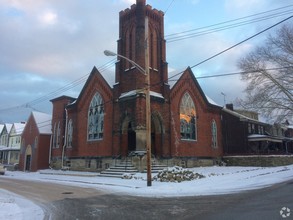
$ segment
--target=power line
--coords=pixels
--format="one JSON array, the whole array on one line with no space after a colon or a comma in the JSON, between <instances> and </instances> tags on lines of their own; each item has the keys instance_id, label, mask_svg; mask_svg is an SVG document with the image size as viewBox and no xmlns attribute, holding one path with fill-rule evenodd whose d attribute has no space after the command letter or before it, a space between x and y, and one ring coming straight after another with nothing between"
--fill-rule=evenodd
<instances>
[{"instance_id":1,"label":"power line","mask_svg":"<svg viewBox=\"0 0 293 220\"><path fill-rule=\"evenodd\" d=\"M279 10L285 8L287 9L288 7L292 7L293 5L289 5L275 9L270 10L263 12L258 13L246 16L231 20L218 23L211 25L210 25L203 27L193 29L184 31L171 34L166 35L165 37L171 36L184 33L192 32L192 31L206 28L211 27L217 26L223 24L230 23L236 21L241 20L252 17L263 14L274 11Z\"/></svg>"},{"instance_id":2,"label":"power line","mask_svg":"<svg viewBox=\"0 0 293 220\"><path fill-rule=\"evenodd\" d=\"M277 26L286 21L292 18L293 16L290 16L273 25L272 25L265 29L251 36L228 48L202 61L192 66L190 66L191 69L204 63L224 53L232 49L249 40L269 30L276 26ZM183 73L183 71L176 74L174 76L167 78L169 79L173 78Z\"/></svg>"},{"instance_id":3,"label":"power line","mask_svg":"<svg viewBox=\"0 0 293 220\"><path fill-rule=\"evenodd\" d=\"M195 37L204 35L233 28L258 22L278 17L283 16L290 14L292 14L293 10L292 9L288 9L288 7L292 7L293 5L288 5L290 6L283 7L260 13L236 19L223 22L207 26L189 30L176 33L167 35L165 37L167 42L169 43L177 41ZM286 8L286 10L285 11L275 12L279 10L280 10ZM251 18L254 17L253 19L247 20L247 18ZM256 17L260 15L265 15L261 17ZM268 13L277 12L272 14L268 14ZM236 21L240 21L236 23L235 24Z\"/></svg>"},{"instance_id":4,"label":"power line","mask_svg":"<svg viewBox=\"0 0 293 220\"><path fill-rule=\"evenodd\" d=\"M236 75L244 74L255 73L260 72L257 70L253 71L243 71L227 73L217 74L212 75L200 76L196 77L196 79L200 79L213 78L229 76ZM293 68L293 66L287 66L283 67L279 67L273 68L261 69L265 71L281 70L286 69ZM172 81L176 81L179 79L175 79L173 80L169 80Z\"/></svg>"},{"instance_id":5,"label":"power line","mask_svg":"<svg viewBox=\"0 0 293 220\"><path fill-rule=\"evenodd\" d=\"M87 74L63 86L58 89L51 92L45 95L35 99L29 102L25 103L21 105L11 107L0 109L0 112L23 108L32 108L32 106L48 100L49 99L61 93L69 90L85 82L87 79L89 75L90 74ZM116 60L117 59L113 59L100 67L98 68L101 71L99 72L103 72L111 67L115 64Z\"/></svg>"},{"instance_id":6,"label":"power line","mask_svg":"<svg viewBox=\"0 0 293 220\"><path fill-rule=\"evenodd\" d=\"M172 0L167 8L164 13L165 15L167 12L168 11L175 0Z\"/></svg>"},{"instance_id":7,"label":"power line","mask_svg":"<svg viewBox=\"0 0 293 220\"><path fill-rule=\"evenodd\" d=\"M55 96L63 92L73 88L86 81L88 77L88 73L80 78L56 90L52 92L38 98L22 105L12 107L3 109L0 109L0 111L7 111L20 108L26 107L30 107L44 101L47 101L50 97ZM234 45L219 53L195 65L191 66L191 68L193 68L225 52L235 47L252 38L262 33L279 24L293 17L291 15L289 18L285 19L278 23L244 40L239 43ZM101 72L102 72L111 67L115 63L115 59L113 59L99 68ZM281 7L283 8L280 8L256 14L257 15L267 13L273 11L279 10L286 7ZM228 22L224 22L213 25L207 26L210 27L215 26L221 24L230 22L232 21L226 21ZM252 16L248 16L241 18L233 20L240 20L244 18L250 17L256 15L250 15ZM176 76L181 74L182 72L179 73L169 78L170 79ZM170 3L169 8L174 1L174 0ZM289 5L288 7L292 6L293 5ZM176 33L172 35L178 34L179 33ZM185 32L189 32L190 31L185 31Z\"/></svg>"}]
</instances>

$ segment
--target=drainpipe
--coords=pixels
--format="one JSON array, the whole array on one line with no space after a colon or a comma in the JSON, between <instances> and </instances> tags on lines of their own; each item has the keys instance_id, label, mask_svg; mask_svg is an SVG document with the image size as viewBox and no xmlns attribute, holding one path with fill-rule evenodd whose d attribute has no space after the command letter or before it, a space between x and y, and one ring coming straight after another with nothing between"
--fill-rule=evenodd
<instances>
[{"instance_id":1,"label":"drainpipe","mask_svg":"<svg viewBox=\"0 0 293 220\"><path fill-rule=\"evenodd\" d=\"M50 142L49 155L49 162L48 160L49 164L50 166L51 160L52 148L52 144L53 134L54 136L53 131L50 138Z\"/></svg>"},{"instance_id":2,"label":"drainpipe","mask_svg":"<svg viewBox=\"0 0 293 220\"><path fill-rule=\"evenodd\" d=\"M61 160L62 169L64 166L64 161L65 147L67 143L67 131L68 117L68 113L66 108L65 107L66 118L65 129L64 144L62 148L62 162Z\"/></svg>"}]
</instances>

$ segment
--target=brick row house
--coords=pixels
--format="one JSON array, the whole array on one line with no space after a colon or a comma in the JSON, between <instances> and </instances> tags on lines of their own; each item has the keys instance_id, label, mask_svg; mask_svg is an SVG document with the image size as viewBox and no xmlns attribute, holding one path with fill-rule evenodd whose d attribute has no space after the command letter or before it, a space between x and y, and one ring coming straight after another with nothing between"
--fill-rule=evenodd
<instances>
[{"instance_id":1,"label":"brick row house","mask_svg":"<svg viewBox=\"0 0 293 220\"><path fill-rule=\"evenodd\" d=\"M30 115L24 128L22 135L22 140L20 152L19 165L19 170L24 171L36 171L40 169L45 169L49 167L50 160L49 155L50 146L51 140L51 133L52 135L51 128L51 124L52 116L44 113L33 111Z\"/></svg>"},{"instance_id":2,"label":"brick row house","mask_svg":"<svg viewBox=\"0 0 293 220\"><path fill-rule=\"evenodd\" d=\"M141 67L145 67L145 17L148 16L149 58L151 109L151 151L153 156L161 160L170 160L175 162L176 158L184 159L191 165L199 159L216 159L223 154L221 130L221 107L209 102L199 85L190 68L186 69L176 83L171 88L168 82L166 55L166 42L164 38L164 13L157 10L146 4L145 0L137 0L136 4L125 10L120 12L119 36L117 53L132 60ZM60 167L60 162L64 166L70 166L74 169L103 169L115 158L127 156L131 153L144 152L146 147L146 99L144 91L145 85L145 75L135 66L126 60L118 58L116 65L115 84L110 86L95 66L77 99L65 96L58 97L52 100L53 108L52 126L53 138L51 154L52 166Z\"/></svg>"},{"instance_id":3,"label":"brick row house","mask_svg":"<svg viewBox=\"0 0 293 220\"><path fill-rule=\"evenodd\" d=\"M254 112L239 110L235 110L232 104L228 104L226 108L223 108L222 115L222 129L224 152L225 155L248 155L271 154L284 154L293 153L293 148L291 147L293 142L293 133L292 127L288 122L284 124L275 124L271 125L266 123L260 122L258 119L258 114Z\"/></svg>"}]
</instances>

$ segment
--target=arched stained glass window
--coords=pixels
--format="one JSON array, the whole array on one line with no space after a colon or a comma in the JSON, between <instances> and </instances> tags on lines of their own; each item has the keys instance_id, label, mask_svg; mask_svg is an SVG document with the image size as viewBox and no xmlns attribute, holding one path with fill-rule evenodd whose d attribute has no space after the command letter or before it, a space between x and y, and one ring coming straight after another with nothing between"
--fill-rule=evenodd
<instances>
[{"instance_id":1,"label":"arched stained glass window","mask_svg":"<svg viewBox=\"0 0 293 220\"><path fill-rule=\"evenodd\" d=\"M215 120L213 120L212 123L211 127L212 137L212 146L213 148L217 148L218 143L217 142L217 126Z\"/></svg>"},{"instance_id":2,"label":"arched stained glass window","mask_svg":"<svg viewBox=\"0 0 293 220\"><path fill-rule=\"evenodd\" d=\"M198 139L197 138L196 133L197 133L196 122L196 111L194 103L189 93L185 93L181 100L180 109L180 127L181 139L194 140Z\"/></svg>"},{"instance_id":3,"label":"arched stained glass window","mask_svg":"<svg viewBox=\"0 0 293 220\"><path fill-rule=\"evenodd\" d=\"M68 123L67 138L67 147L71 148L72 147L73 131L73 123L71 118Z\"/></svg>"},{"instance_id":4,"label":"arched stained glass window","mask_svg":"<svg viewBox=\"0 0 293 220\"><path fill-rule=\"evenodd\" d=\"M89 107L88 114L88 140L96 140L101 139L103 138L104 122L104 107L102 98L100 94L98 93L96 93L91 102Z\"/></svg>"}]
</instances>

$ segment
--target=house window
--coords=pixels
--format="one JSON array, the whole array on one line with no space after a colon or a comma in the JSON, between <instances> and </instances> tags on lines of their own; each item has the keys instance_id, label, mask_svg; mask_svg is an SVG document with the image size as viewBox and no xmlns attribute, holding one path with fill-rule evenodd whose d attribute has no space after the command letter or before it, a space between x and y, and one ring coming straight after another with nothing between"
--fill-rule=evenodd
<instances>
[{"instance_id":1,"label":"house window","mask_svg":"<svg viewBox=\"0 0 293 220\"><path fill-rule=\"evenodd\" d=\"M213 120L212 123L211 127L212 135L212 146L213 148L217 148L217 126L215 120Z\"/></svg>"},{"instance_id":2,"label":"house window","mask_svg":"<svg viewBox=\"0 0 293 220\"><path fill-rule=\"evenodd\" d=\"M263 126L260 126L259 124L258 129L258 133L260 134L264 134L264 130Z\"/></svg>"},{"instance_id":3,"label":"house window","mask_svg":"<svg viewBox=\"0 0 293 220\"><path fill-rule=\"evenodd\" d=\"M104 107L102 98L100 94L98 93L96 93L91 102L89 107L88 116L88 140L98 140L103 138L104 122Z\"/></svg>"},{"instance_id":4,"label":"house window","mask_svg":"<svg viewBox=\"0 0 293 220\"><path fill-rule=\"evenodd\" d=\"M251 131L254 135L255 133L255 125L253 124L251 124Z\"/></svg>"},{"instance_id":5,"label":"house window","mask_svg":"<svg viewBox=\"0 0 293 220\"><path fill-rule=\"evenodd\" d=\"M15 152L14 157L15 160L19 160L19 153L17 152Z\"/></svg>"},{"instance_id":6,"label":"house window","mask_svg":"<svg viewBox=\"0 0 293 220\"><path fill-rule=\"evenodd\" d=\"M35 142L34 145L36 149L38 146L38 137L36 135L35 140Z\"/></svg>"},{"instance_id":7,"label":"house window","mask_svg":"<svg viewBox=\"0 0 293 220\"><path fill-rule=\"evenodd\" d=\"M188 93L185 93L183 97L182 98L180 106L180 127L181 139L188 140L195 140L197 139L196 134L196 112L194 103L191 97Z\"/></svg>"},{"instance_id":8,"label":"house window","mask_svg":"<svg viewBox=\"0 0 293 220\"><path fill-rule=\"evenodd\" d=\"M251 134L251 125L252 124L248 123L248 133Z\"/></svg>"},{"instance_id":9,"label":"house window","mask_svg":"<svg viewBox=\"0 0 293 220\"><path fill-rule=\"evenodd\" d=\"M72 147L73 131L73 126L72 119L70 119L68 123L67 134L67 147L71 148Z\"/></svg>"}]
</instances>

